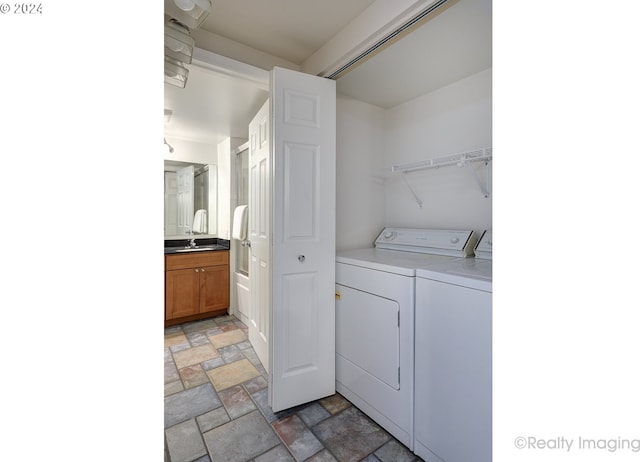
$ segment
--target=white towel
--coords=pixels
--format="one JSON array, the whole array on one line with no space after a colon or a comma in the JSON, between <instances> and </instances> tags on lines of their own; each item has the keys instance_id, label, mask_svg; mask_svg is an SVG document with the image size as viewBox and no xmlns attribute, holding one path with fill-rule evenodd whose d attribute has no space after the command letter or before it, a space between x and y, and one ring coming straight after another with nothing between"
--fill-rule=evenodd
<instances>
[{"instance_id":1,"label":"white towel","mask_svg":"<svg viewBox=\"0 0 640 462\"><path fill-rule=\"evenodd\" d=\"M207 211L204 209L200 209L195 212L192 228L192 232L195 233L206 234L207 230Z\"/></svg>"},{"instance_id":2,"label":"white towel","mask_svg":"<svg viewBox=\"0 0 640 462\"><path fill-rule=\"evenodd\" d=\"M232 232L232 238L238 240L245 240L247 236L247 205L242 205L235 208L234 213Z\"/></svg>"}]
</instances>

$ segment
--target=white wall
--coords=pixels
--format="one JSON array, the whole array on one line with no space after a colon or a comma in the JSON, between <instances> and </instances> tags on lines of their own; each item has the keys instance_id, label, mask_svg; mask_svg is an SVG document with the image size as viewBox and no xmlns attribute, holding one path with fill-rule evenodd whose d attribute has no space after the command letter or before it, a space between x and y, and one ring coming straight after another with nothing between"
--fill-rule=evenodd
<instances>
[{"instance_id":1,"label":"white wall","mask_svg":"<svg viewBox=\"0 0 640 462\"><path fill-rule=\"evenodd\" d=\"M225 239L230 239L231 213L231 139L228 138L218 144L217 149L218 180L217 184L218 188L218 237Z\"/></svg>"},{"instance_id":2,"label":"white wall","mask_svg":"<svg viewBox=\"0 0 640 462\"><path fill-rule=\"evenodd\" d=\"M275 66L286 68L294 70L299 70L300 66L284 59L255 49L220 35L212 33L203 29L197 29L190 32L195 40L197 48L213 53L266 70L270 70Z\"/></svg>"},{"instance_id":3,"label":"white wall","mask_svg":"<svg viewBox=\"0 0 640 462\"><path fill-rule=\"evenodd\" d=\"M336 246L338 250L371 246L375 238L384 225L385 220L384 205L384 186L381 176L384 135L383 130L384 110L376 106L338 96L336 105L337 119L337 127L336 192L337 196L336 213Z\"/></svg>"},{"instance_id":4,"label":"white wall","mask_svg":"<svg viewBox=\"0 0 640 462\"><path fill-rule=\"evenodd\" d=\"M492 146L492 108L491 73L489 69L385 111L384 118L384 166L418 161ZM399 175L389 176L385 182L385 206L386 222L388 226L449 229L474 229L479 232L492 227L492 199L484 197L470 167L476 169L483 182L485 177L483 163L476 163L463 168L451 167L408 173L408 179L424 204L420 209ZM498 156L507 154L498 152Z\"/></svg>"},{"instance_id":5,"label":"white wall","mask_svg":"<svg viewBox=\"0 0 640 462\"><path fill-rule=\"evenodd\" d=\"M418 161L492 146L492 109L491 70L489 69L388 110L345 97L337 98L337 165L336 246L338 250L370 246L381 229L386 226L446 229L473 229L479 233L492 227L492 199L484 197L473 170L484 185L485 176L484 163L470 164L463 168L451 167L409 173L408 179L423 202L421 209L399 175L393 175L384 170L392 165Z\"/></svg>"},{"instance_id":6,"label":"white wall","mask_svg":"<svg viewBox=\"0 0 640 462\"><path fill-rule=\"evenodd\" d=\"M167 141L174 149L174 153L169 153L165 151L164 156L165 160L179 161L193 163L215 165L217 164L217 147L213 144L170 137L164 137Z\"/></svg>"}]
</instances>

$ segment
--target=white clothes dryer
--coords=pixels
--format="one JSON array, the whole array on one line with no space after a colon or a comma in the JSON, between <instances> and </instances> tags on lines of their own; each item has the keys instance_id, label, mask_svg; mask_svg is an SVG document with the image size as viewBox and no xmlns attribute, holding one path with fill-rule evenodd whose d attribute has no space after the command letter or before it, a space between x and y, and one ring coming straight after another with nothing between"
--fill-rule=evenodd
<instances>
[{"instance_id":1,"label":"white clothes dryer","mask_svg":"<svg viewBox=\"0 0 640 462\"><path fill-rule=\"evenodd\" d=\"M490 462L492 458L492 284L491 233L485 233L476 248L476 255L484 255L487 259L473 258L440 263L416 270L414 447L414 452L425 460L447 462L463 461Z\"/></svg>"},{"instance_id":2,"label":"white clothes dryer","mask_svg":"<svg viewBox=\"0 0 640 462\"><path fill-rule=\"evenodd\" d=\"M375 247L338 252L336 259L336 390L409 448L413 450L414 325L415 285L416 270L436 264L465 258L472 254L476 238L473 231L385 228L375 241Z\"/></svg>"}]
</instances>

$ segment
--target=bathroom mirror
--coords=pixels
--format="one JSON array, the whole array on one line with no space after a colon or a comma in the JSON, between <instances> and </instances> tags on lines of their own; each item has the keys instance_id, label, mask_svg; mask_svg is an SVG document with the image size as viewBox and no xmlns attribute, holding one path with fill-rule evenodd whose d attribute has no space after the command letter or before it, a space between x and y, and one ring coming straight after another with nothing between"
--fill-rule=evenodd
<instances>
[{"instance_id":1,"label":"bathroom mirror","mask_svg":"<svg viewBox=\"0 0 640 462\"><path fill-rule=\"evenodd\" d=\"M164 231L165 239L181 239L195 237L216 237L217 231L217 166L211 165L165 160L164 167Z\"/></svg>"}]
</instances>

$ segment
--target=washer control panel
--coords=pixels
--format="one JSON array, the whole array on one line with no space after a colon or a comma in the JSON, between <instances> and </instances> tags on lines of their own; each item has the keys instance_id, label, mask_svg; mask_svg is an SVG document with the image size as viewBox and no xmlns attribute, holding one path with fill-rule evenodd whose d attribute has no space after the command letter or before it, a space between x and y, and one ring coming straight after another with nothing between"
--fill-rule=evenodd
<instances>
[{"instance_id":1,"label":"washer control panel","mask_svg":"<svg viewBox=\"0 0 640 462\"><path fill-rule=\"evenodd\" d=\"M472 255L474 246L476 242L475 232L466 230L443 230L403 228L384 228L375 241L375 248L399 250L423 253L427 253L458 256L467 256Z\"/></svg>"}]
</instances>

